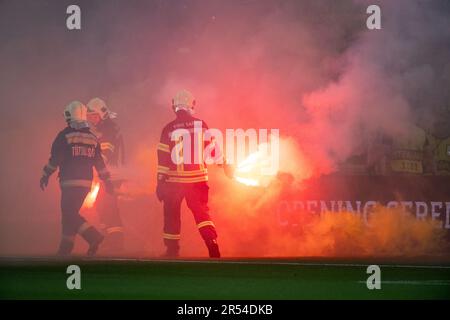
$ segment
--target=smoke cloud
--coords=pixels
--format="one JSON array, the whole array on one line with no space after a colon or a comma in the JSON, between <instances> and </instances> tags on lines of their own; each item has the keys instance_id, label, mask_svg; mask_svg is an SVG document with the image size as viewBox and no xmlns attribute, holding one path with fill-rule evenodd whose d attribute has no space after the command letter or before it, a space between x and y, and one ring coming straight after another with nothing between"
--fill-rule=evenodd
<instances>
[{"instance_id":1,"label":"smoke cloud","mask_svg":"<svg viewBox=\"0 0 450 320\"><path fill-rule=\"evenodd\" d=\"M213 128L279 128L286 154L283 171L292 173L299 183L306 178L333 172L340 163L366 146L371 137L380 132L393 136L407 132L415 122L429 129L450 102L450 62L448 55L450 44L450 4L446 1L303 1L251 0L213 1L191 0L167 1L78 1L82 11L82 31L68 31L65 27L66 9L70 1L4 1L0 3L0 101L2 109L0 142L2 146L0 196L0 254L48 254L54 251L60 233L59 192L54 176L46 193L38 191L38 181L53 139L64 126L62 111L66 104L75 99L85 102L96 96L103 98L118 115L126 142L130 182L128 186L135 198L121 202L130 250L138 254L157 254L161 249L161 207L153 195L156 172L156 146L161 129L173 116L170 106L171 96L182 87L194 92L198 103L197 114ZM213 168L211 179L211 207L220 222L230 209L237 214L251 202L236 191L240 188L216 174ZM263 254L333 254L327 246L286 251L277 247L262 250L263 244L276 241L270 232L262 231L267 241L253 251ZM189 216L183 215L185 254L199 254L202 244ZM382 7L382 30L370 31L366 28L366 6L375 3ZM311 229L308 240L338 222L331 218ZM275 191L259 199L257 209L266 205L277 195ZM237 224L224 222L221 232L230 235ZM224 207L222 200L230 195L233 208ZM241 254L237 249L230 243L229 254ZM254 207L243 211L251 215L259 214ZM245 215L243 226L256 222ZM357 221L343 219L351 228Z\"/></svg>"},{"instance_id":2,"label":"smoke cloud","mask_svg":"<svg viewBox=\"0 0 450 320\"><path fill-rule=\"evenodd\" d=\"M273 228L273 216L267 213L258 217L246 217L244 212L240 211L238 216L228 217L223 222L228 233L224 235L222 241L225 245L226 253L230 256L245 257L294 257L298 256L307 257L314 256L339 257L412 257L439 254L448 249L445 239L445 231L437 230L432 221L421 221L401 211L379 207L370 214L369 225L366 225L361 216L352 212L324 212L320 216L312 214L305 213L297 228Z\"/></svg>"}]
</instances>

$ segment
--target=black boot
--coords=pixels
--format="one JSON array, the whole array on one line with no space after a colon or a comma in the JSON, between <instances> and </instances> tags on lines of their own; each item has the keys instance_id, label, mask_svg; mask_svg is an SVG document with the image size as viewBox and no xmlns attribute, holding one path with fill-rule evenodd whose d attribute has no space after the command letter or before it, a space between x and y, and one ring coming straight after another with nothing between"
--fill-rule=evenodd
<instances>
[{"instance_id":1,"label":"black boot","mask_svg":"<svg viewBox=\"0 0 450 320\"><path fill-rule=\"evenodd\" d=\"M69 256L73 250L74 244L73 240L66 239L62 239L59 246L57 253L57 255L62 257Z\"/></svg>"},{"instance_id":2,"label":"black boot","mask_svg":"<svg viewBox=\"0 0 450 320\"><path fill-rule=\"evenodd\" d=\"M179 252L180 248L178 243L176 242L169 242L171 243L166 243L166 252L160 257L164 258L168 258L170 259L179 257Z\"/></svg>"},{"instance_id":3,"label":"black boot","mask_svg":"<svg viewBox=\"0 0 450 320\"><path fill-rule=\"evenodd\" d=\"M177 250L175 250L167 248L166 251L161 257L164 258L172 259L180 257L179 256L179 251Z\"/></svg>"},{"instance_id":4,"label":"black boot","mask_svg":"<svg viewBox=\"0 0 450 320\"><path fill-rule=\"evenodd\" d=\"M209 257L212 258L220 258L221 256L219 249L216 238L212 240L209 240L205 242L207 246L209 253Z\"/></svg>"},{"instance_id":5,"label":"black boot","mask_svg":"<svg viewBox=\"0 0 450 320\"><path fill-rule=\"evenodd\" d=\"M104 237L98 230L93 227L90 227L84 231L81 235L88 243L89 244L89 248L87 252L87 255L91 257L95 255L97 251L99 246L102 242L104 238Z\"/></svg>"}]
</instances>

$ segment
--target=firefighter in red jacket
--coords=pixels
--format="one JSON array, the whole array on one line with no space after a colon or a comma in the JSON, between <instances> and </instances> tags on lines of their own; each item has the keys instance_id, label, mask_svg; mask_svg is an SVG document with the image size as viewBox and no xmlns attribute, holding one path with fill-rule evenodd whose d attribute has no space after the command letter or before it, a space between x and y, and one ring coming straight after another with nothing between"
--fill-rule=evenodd
<instances>
[{"instance_id":1,"label":"firefighter in red jacket","mask_svg":"<svg viewBox=\"0 0 450 320\"><path fill-rule=\"evenodd\" d=\"M88 110L87 117L92 131L98 138L102 152L103 158L111 173L111 180L115 189L119 189L123 181L117 173L119 167L124 165L124 148L123 139L118 124L113 120L116 116L115 112L110 111L105 102L99 98L92 98L87 105ZM110 194L105 191L105 185L101 184L95 205L99 216L99 220L106 236L104 244L102 246L102 250L111 253L119 253L124 250L124 232L123 225L118 206L118 199L116 193Z\"/></svg>"},{"instance_id":2,"label":"firefighter in red jacket","mask_svg":"<svg viewBox=\"0 0 450 320\"><path fill-rule=\"evenodd\" d=\"M199 231L208 249L210 258L220 258L216 228L210 217L208 205L208 175L206 165L203 159L196 161L186 159L188 152L193 159L195 145L204 147L204 143L195 144L193 139L198 139L203 142L203 133L208 127L203 121L192 116L195 100L190 92L182 90L173 98L172 106L177 118L165 126L162 132L158 149L157 189L156 193L159 200L163 202L164 210L164 231L163 235L167 257L177 257L179 253L180 225L180 209L182 201L186 199L187 205L193 214ZM175 130L184 130L190 137L192 152L183 151L184 146L183 141L186 137L173 141L173 135ZM201 136L194 136L194 123L201 124Z\"/></svg>"},{"instance_id":3,"label":"firefighter in red jacket","mask_svg":"<svg viewBox=\"0 0 450 320\"><path fill-rule=\"evenodd\" d=\"M108 186L108 191L113 192L109 180L109 173L102 158L100 146L96 136L92 134L86 121L87 107L80 102L74 100L66 108L64 114L68 126L58 134L52 145L50 159L44 167L42 176L40 180L40 186L43 191L47 185L51 175L59 168L59 179L61 190L62 236L57 255L69 255L72 251L76 234L80 234L89 244L88 256L94 255L103 239L103 235L94 227L87 222L79 213L85 198L90 191L93 175L93 167L95 167L100 177Z\"/></svg>"}]
</instances>

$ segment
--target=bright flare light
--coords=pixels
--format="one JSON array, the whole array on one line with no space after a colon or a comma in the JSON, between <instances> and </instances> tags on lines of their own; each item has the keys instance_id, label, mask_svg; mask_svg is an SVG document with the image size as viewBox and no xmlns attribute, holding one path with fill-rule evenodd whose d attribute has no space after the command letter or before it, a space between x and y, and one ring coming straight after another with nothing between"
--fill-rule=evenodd
<instances>
[{"instance_id":1,"label":"bright flare light","mask_svg":"<svg viewBox=\"0 0 450 320\"><path fill-rule=\"evenodd\" d=\"M235 176L236 181L238 181L240 183L250 186L259 186L259 181L255 179L243 178L244 177Z\"/></svg>"},{"instance_id":2,"label":"bright flare light","mask_svg":"<svg viewBox=\"0 0 450 320\"><path fill-rule=\"evenodd\" d=\"M245 185L254 187L267 185L270 180L276 174L274 173L270 175L264 174L263 167L268 167L272 161L272 157L268 152L268 144L260 144L257 151L251 154L238 165L235 172L234 177L236 181Z\"/></svg>"},{"instance_id":3,"label":"bright flare light","mask_svg":"<svg viewBox=\"0 0 450 320\"><path fill-rule=\"evenodd\" d=\"M100 185L100 183L96 181L95 181L92 183L91 190L88 194L85 199L82 207L85 208L92 208L94 205L99 191Z\"/></svg>"}]
</instances>

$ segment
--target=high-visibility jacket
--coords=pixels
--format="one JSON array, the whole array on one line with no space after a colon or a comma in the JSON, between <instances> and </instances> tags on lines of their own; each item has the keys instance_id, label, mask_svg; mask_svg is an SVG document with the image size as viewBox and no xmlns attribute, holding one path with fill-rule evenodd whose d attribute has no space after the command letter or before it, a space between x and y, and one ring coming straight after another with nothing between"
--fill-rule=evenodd
<instances>
[{"instance_id":1,"label":"high-visibility jacket","mask_svg":"<svg viewBox=\"0 0 450 320\"><path fill-rule=\"evenodd\" d=\"M204 151L209 142L204 142L204 134L208 127L204 121L196 118L185 111L178 111L176 119L165 126L162 132L159 144L157 148L158 158L158 179L164 178L167 183L181 183L186 184L204 182L208 181L208 174L206 164L204 160Z\"/></svg>"},{"instance_id":2,"label":"high-visibility jacket","mask_svg":"<svg viewBox=\"0 0 450 320\"><path fill-rule=\"evenodd\" d=\"M75 129L68 126L57 135L52 145L50 159L43 169L45 175L50 175L56 171L59 166L59 178L61 187L86 187L90 189L93 177L93 167L95 167L100 178L104 180L108 179L110 175L102 158L100 144L96 136L91 132L89 128Z\"/></svg>"}]
</instances>

